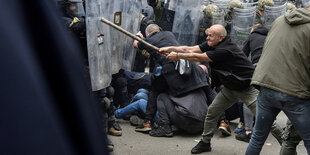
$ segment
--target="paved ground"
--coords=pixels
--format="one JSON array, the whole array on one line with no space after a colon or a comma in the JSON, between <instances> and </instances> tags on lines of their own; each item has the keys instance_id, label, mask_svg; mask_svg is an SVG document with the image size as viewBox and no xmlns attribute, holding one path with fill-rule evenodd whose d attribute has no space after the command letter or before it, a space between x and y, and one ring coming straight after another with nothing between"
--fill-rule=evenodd
<instances>
[{"instance_id":1,"label":"paved ground","mask_svg":"<svg viewBox=\"0 0 310 155\"><path fill-rule=\"evenodd\" d=\"M138 133L134 131L135 127L131 126L129 122L122 120L118 120L123 130L123 135L120 137L109 136L115 146L114 151L111 155L189 155L191 148L197 144L201 137L201 134L193 135L189 135L182 133L178 134L171 138L162 138L152 137L146 134ZM212 148L212 152L202 154L215 155L240 155L244 154L248 143L243 142L235 140L234 135L227 137L222 137L218 131L215 135L211 143ZM279 155L280 146L276 140L271 134L269 136L263 148L261 155ZM307 155L306 150L302 141L299 145L297 150L299 155ZM282 113L280 113L277 120L282 127L284 127L286 120L286 116ZM233 123L233 128L238 124ZM238 122L236 120L232 122Z\"/></svg>"}]
</instances>

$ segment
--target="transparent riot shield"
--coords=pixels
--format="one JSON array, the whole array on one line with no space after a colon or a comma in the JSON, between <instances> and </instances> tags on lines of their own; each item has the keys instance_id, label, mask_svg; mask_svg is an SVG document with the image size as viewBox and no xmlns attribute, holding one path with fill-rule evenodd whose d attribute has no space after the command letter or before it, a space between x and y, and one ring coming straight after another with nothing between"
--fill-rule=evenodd
<instances>
[{"instance_id":1,"label":"transparent riot shield","mask_svg":"<svg viewBox=\"0 0 310 155\"><path fill-rule=\"evenodd\" d=\"M112 27L110 27L110 45L111 51L112 57L111 55L112 63L112 74L118 73L121 68L122 68L123 56L123 44L125 39L125 35ZM124 14L123 12L125 0L107 0L105 1L109 1L110 9L109 8L110 21L114 22L115 24L120 26L123 28L125 27L124 18ZM140 18L136 19L139 20L139 19Z\"/></svg>"},{"instance_id":2,"label":"transparent riot shield","mask_svg":"<svg viewBox=\"0 0 310 155\"><path fill-rule=\"evenodd\" d=\"M270 29L272 24L274 20L280 16L285 14L286 12L286 5L287 3L282 4L284 5L276 6L264 6L264 10L262 18L263 25L268 29Z\"/></svg>"},{"instance_id":3,"label":"transparent riot shield","mask_svg":"<svg viewBox=\"0 0 310 155\"><path fill-rule=\"evenodd\" d=\"M75 3L77 4L78 13L78 17L80 17L84 16L85 18L85 14L84 7L82 1L80 2Z\"/></svg>"},{"instance_id":4,"label":"transparent riot shield","mask_svg":"<svg viewBox=\"0 0 310 155\"><path fill-rule=\"evenodd\" d=\"M220 12L213 12L212 15L212 25L219 24L225 26L225 15L223 10L220 10Z\"/></svg>"},{"instance_id":5,"label":"transparent riot shield","mask_svg":"<svg viewBox=\"0 0 310 155\"><path fill-rule=\"evenodd\" d=\"M258 0L243 0L242 3L242 4L244 7L245 8L253 7L258 5Z\"/></svg>"},{"instance_id":6,"label":"transparent riot shield","mask_svg":"<svg viewBox=\"0 0 310 155\"><path fill-rule=\"evenodd\" d=\"M210 0L210 3L218 6L220 10L223 10L226 15L227 11L229 4L230 0Z\"/></svg>"},{"instance_id":7,"label":"transparent riot shield","mask_svg":"<svg viewBox=\"0 0 310 155\"><path fill-rule=\"evenodd\" d=\"M287 0L274 0L274 6L281 6L286 3L287 3Z\"/></svg>"},{"instance_id":8,"label":"transparent riot shield","mask_svg":"<svg viewBox=\"0 0 310 155\"><path fill-rule=\"evenodd\" d=\"M191 0L180 0L177 5L177 8L176 8L172 31L175 35L178 41L181 45L195 45L197 41L198 37L199 30L200 10L201 4L199 0L195 1Z\"/></svg>"},{"instance_id":9,"label":"transparent riot shield","mask_svg":"<svg viewBox=\"0 0 310 155\"><path fill-rule=\"evenodd\" d=\"M208 0L200 0L202 1L202 5L206 5L210 4L210 1Z\"/></svg>"},{"instance_id":10,"label":"transparent riot shield","mask_svg":"<svg viewBox=\"0 0 310 155\"><path fill-rule=\"evenodd\" d=\"M242 49L244 45L244 43L247 39L250 33L252 26L254 26L255 22L256 12L256 7L253 7L249 8L244 8L242 9L238 8L234 8L232 17L231 34L231 38L233 41L233 42L237 44L240 49Z\"/></svg>"},{"instance_id":11,"label":"transparent riot shield","mask_svg":"<svg viewBox=\"0 0 310 155\"><path fill-rule=\"evenodd\" d=\"M123 14L124 20L123 18L125 29L128 31L134 34L138 32L139 30L140 25L140 21L138 20L140 16L142 5L141 0L126 0L125 3ZM123 61L122 68L126 70L131 71L133 67L136 53L136 51L133 46L133 39L128 37L126 37L124 42L123 53Z\"/></svg>"},{"instance_id":12,"label":"transparent riot shield","mask_svg":"<svg viewBox=\"0 0 310 155\"><path fill-rule=\"evenodd\" d=\"M148 4L146 0L141 0L142 6L142 14L152 20L154 19L154 12L152 7L148 5Z\"/></svg>"},{"instance_id":13,"label":"transparent riot shield","mask_svg":"<svg viewBox=\"0 0 310 155\"><path fill-rule=\"evenodd\" d=\"M89 69L91 81L92 89L94 91L102 89L110 85L111 79L111 51L108 45L110 44L109 35L110 37L109 27L101 22L100 19L102 17L109 19L109 12L103 11L109 9L109 3L102 0L86 0L86 23L87 45L88 51Z\"/></svg>"},{"instance_id":14,"label":"transparent riot shield","mask_svg":"<svg viewBox=\"0 0 310 155\"><path fill-rule=\"evenodd\" d=\"M174 11L176 11L177 5L179 0L165 0L164 3L164 7L169 10Z\"/></svg>"},{"instance_id":15,"label":"transparent riot shield","mask_svg":"<svg viewBox=\"0 0 310 155\"><path fill-rule=\"evenodd\" d=\"M307 8L310 2L310 0L301 0L302 6L301 7L305 8L306 6Z\"/></svg>"}]
</instances>

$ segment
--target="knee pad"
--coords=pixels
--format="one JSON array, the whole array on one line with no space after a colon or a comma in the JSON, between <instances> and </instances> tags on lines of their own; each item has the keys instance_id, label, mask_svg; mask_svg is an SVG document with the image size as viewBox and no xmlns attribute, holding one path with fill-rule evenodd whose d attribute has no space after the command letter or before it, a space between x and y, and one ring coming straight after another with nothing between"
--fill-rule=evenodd
<instances>
[{"instance_id":1,"label":"knee pad","mask_svg":"<svg viewBox=\"0 0 310 155\"><path fill-rule=\"evenodd\" d=\"M113 87L111 86L109 86L106 90L106 96L109 98L113 98L115 93L115 91Z\"/></svg>"}]
</instances>

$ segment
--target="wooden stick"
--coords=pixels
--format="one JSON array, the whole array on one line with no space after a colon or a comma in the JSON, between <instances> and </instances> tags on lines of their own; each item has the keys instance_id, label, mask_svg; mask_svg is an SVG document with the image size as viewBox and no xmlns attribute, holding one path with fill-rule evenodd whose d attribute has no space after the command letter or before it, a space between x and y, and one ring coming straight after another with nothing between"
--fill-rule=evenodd
<instances>
[{"instance_id":1,"label":"wooden stick","mask_svg":"<svg viewBox=\"0 0 310 155\"><path fill-rule=\"evenodd\" d=\"M147 42L142 39L131 33L119 26L115 24L104 18L101 18L101 21L106 24L114 28L128 36L140 42L150 48L156 51L159 51L159 48Z\"/></svg>"}]
</instances>

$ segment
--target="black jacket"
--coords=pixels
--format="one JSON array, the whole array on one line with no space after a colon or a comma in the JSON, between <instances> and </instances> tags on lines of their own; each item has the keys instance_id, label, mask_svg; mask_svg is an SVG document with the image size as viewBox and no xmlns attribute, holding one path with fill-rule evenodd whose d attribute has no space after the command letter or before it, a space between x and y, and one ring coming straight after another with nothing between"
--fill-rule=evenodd
<instances>
[{"instance_id":1,"label":"black jacket","mask_svg":"<svg viewBox=\"0 0 310 155\"><path fill-rule=\"evenodd\" d=\"M251 33L249 37L245 43L245 46L243 47L243 51L248 57L251 53L251 58L252 64L258 63L258 61L262 53L263 48L264 44L266 38L269 30L264 27L258 27Z\"/></svg>"},{"instance_id":2,"label":"black jacket","mask_svg":"<svg viewBox=\"0 0 310 155\"><path fill-rule=\"evenodd\" d=\"M165 57L161 56L154 51L150 49L139 43L138 45L139 49L144 49L148 50L151 56L155 58L157 63L163 66L162 73L161 75L157 77L153 75L151 79L152 83L150 94L148 99L148 103L146 113L146 119L151 121L156 111L156 102L157 96L161 93L166 92L170 95L175 96L180 95L204 86L208 85L206 76L203 71L199 66L192 62L190 62L190 71L188 74L180 75L178 71L174 69L177 62L168 60ZM160 32L154 33L144 40L158 47L174 46L178 46L179 44L174 37L173 33L166 31L162 31Z\"/></svg>"},{"instance_id":3,"label":"black jacket","mask_svg":"<svg viewBox=\"0 0 310 155\"><path fill-rule=\"evenodd\" d=\"M179 44L175 38L175 37L172 32L166 31L159 31L161 32L156 32L151 34L150 36L146 37L145 41L159 48L163 47L174 46L178 46ZM151 49L143 44L139 42L138 44L138 48L141 50L145 49L146 50L150 53L151 57L155 59L155 64L158 64L162 66L165 62L170 62L166 58L160 55L155 51Z\"/></svg>"},{"instance_id":4,"label":"black jacket","mask_svg":"<svg viewBox=\"0 0 310 155\"><path fill-rule=\"evenodd\" d=\"M169 95L174 96L176 96L184 94L199 88L201 88L208 85L208 81L207 80L206 75L202 69L197 65L193 62L189 62L189 67L188 72L182 75L180 74L178 70L175 69L176 63L175 61L169 63L164 65L163 70L163 75L167 83L169 89L168 90Z\"/></svg>"}]
</instances>

